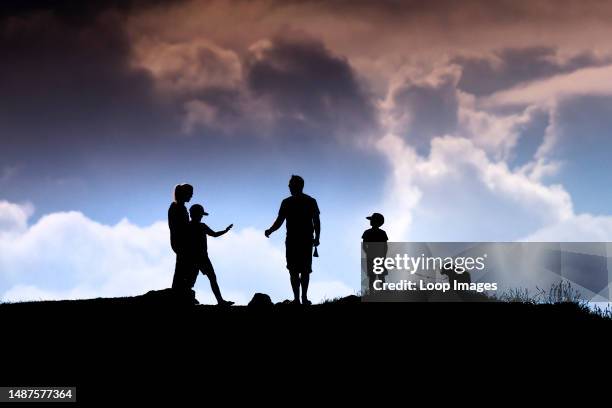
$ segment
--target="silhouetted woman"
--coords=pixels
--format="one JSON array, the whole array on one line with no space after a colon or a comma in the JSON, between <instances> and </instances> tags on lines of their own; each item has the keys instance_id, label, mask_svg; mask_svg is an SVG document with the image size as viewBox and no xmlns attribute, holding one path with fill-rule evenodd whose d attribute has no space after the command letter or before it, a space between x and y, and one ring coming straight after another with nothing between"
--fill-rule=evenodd
<instances>
[{"instance_id":1,"label":"silhouetted woman","mask_svg":"<svg viewBox=\"0 0 612 408\"><path fill-rule=\"evenodd\" d=\"M180 184L175 186L174 193L174 200L171 204L168 211L168 221L170 232L171 247L176 254L176 262L175 271L172 284L172 289L183 290L187 290L189 286L190 273L193 268L193 263L190 259L189 254L188 229L189 221L189 215L184 203L191 201L190 200L193 194L193 187L189 184Z\"/></svg>"}]
</instances>

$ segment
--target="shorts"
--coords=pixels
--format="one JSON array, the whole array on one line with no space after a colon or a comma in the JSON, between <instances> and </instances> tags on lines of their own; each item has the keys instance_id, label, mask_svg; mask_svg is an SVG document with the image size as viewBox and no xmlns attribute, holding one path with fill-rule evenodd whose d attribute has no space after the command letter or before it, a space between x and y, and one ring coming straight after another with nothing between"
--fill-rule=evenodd
<instances>
[{"instance_id":1,"label":"shorts","mask_svg":"<svg viewBox=\"0 0 612 408\"><path fill-rule=\"evenodd\" d=\"M192 288L195 284L199 272L207 276L211 280L216 278L215 272L211 262L207 254L195 256L193 261L194 263L189 280Z\"/></svg>"},{"instance_id":2,"label":"shorts","mask_svg":"<svg viewBox=\"0 0 612 408\"><path fill-rule=\"evenodd\" d=\"M297 240L286 241L286 256L287 268L291 274L310 273L312 272L312 258L313 248L312 239L308 240Z\"/></svg>"}]
</instances>

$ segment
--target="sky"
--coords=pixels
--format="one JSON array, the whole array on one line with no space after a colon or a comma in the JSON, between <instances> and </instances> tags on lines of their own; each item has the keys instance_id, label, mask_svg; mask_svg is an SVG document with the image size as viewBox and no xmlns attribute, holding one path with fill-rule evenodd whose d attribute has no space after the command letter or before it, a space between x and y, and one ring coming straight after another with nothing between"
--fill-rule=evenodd
<instances>
[{"instance_id":1,"label":"sky","mask_svg":"<svg viewBox=\"0 0 612 408\"><path fill-rule=\"evenodd\" d=\"M205 222L218 230L233 222L233 231L210 242L211 258L226 297L245 304L255 292L269 293L276 302L291 296L288 275L284 265L283 230L266 239L262 232L272 224L292 173L305 178L305 192L316 198L321 210L322 233L319 259L314 259L311 292L314 301L359 291L359 241L371 212L383 212L391 241L610 241L612 237L612 195L608 156L612 149L612 27L612 4L599 1L334 1L63 1L26 1L0 7L0 298L4 301L134 295L170 286L174 266L166 218L175 183L188 182L195 186L194 202L202 203L210 214ZM206 278L200 277L196 287L200 301L213 302Z\"/></svg>"}]
</instances>

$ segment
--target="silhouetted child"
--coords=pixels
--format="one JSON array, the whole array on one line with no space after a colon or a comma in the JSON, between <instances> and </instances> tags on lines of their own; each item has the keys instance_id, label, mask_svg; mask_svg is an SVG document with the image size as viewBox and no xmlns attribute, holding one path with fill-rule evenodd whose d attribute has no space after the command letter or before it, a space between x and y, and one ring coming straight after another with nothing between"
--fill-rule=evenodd
<instances>
[{"instance_id":1,"label":"silhouetted child","mask_svg":"<svg viewBox=\"0 0 612 408\"><path fill-rule=\"evenodd\" d=\"M201 271L204 275L208 276L211 286L213 292L219 305L229 306L235 302L223 300L217 281L217 278L207 252L207 236L218 237L226 233L232 228L233 224L230 224L225 230L216 232L211 229L205 224L201 222L203 216L208 215L200 204L194 204L189 210L191 218L189 227L190 231L190 235L192 259L196 266L195 273L193 277L192 286L197 278L198 272Z\"/></svg>"},{"instance_id":2,"label":"silhouetted child","mask_svg":"<svg viewBox=\"0 0 612 408\"><path fill-rule=\"evenodd\" d=\"M373 289L374 280L380 280L384 282L385 276L389 274L386 269L380 274L375 274L373 270L374 268L374 258L386 257L387 251L387 244L388 238L386 232L380 228L384 223L384 216L379 213L374 213L370 216L366 217L369 221L372 228L365 230L362 236L363 242L363 249L366 254L367 276L368 274L369 285L368 292L372 293Z\"/></svg>"}]
</instances>

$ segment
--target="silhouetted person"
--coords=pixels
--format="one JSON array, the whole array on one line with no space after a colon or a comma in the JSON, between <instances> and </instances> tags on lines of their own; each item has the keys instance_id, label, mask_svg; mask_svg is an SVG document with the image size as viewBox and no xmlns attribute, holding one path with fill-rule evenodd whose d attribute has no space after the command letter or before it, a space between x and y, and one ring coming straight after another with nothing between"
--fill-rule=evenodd
<instances>
[{"instance_id":1,"label":"silhouetted person","mask_svg":"<svg viewBox=\"0 0 612 408\"><path fill-rule=\"evenodd\" d=\"M387 245L388 237L385 231L380 228L384 223L384 216L379 213L374 213L370 216L366 217L369 221L372 228L365 230L362 236L364 253L366 253L366 258L367 272L369 283L369 292L372 293L373 289L373 284L375 280L380 280L384 282L386 274L388 276L388 272L385 268L383 273L379 274L374 274L374 258L382 257L386 257L388 248Z\"/></svg>"},{"instance_id":2,"label":"silhouetted person","mask_svg":"<svg viewBox=\"0 0 612 408\"><path fill-rule=\"evenodd\" d=\"M217 278L207 252L207 236L218 237L226 233L232 228L233 224L230 224L225 230L216 232L209 228L206 224L201 222L203 216L209 215L199 203L191 206L189 211L191 218L189 226L190 251L195 267L189 283L190 289L194 285L198 275L198 271L200 271L209 278L211 288L219 305L222 306L229 306L235 303L231 301L227 301L223 299L217 282Z\"/></svg>"},{"instance_id":3,"label":"silhouetted person","mask_svg":"<svg viewBox=\"0 0 612 408\"><path fill-rule=\"evenodd\" d=\"M266 237L281 227L286 219L286 254L287 268L290 274L290 279L294 297L293 303L300 304L300 285L302 289L302 304L310 305L307 295L310 274L312 270L312 262L313 246L319 246L320 228L319 208L315 199L303 193L304 181L300 176L292 175L289 184L290 196L282 201L277 217L273 224L265 233Z\"/></svg>"},{"instance_id":4,"label":"silhouetted person","mask_svg":"<svg viewBox=\"0 0 612 408\"><path fill-rule=\"evenodd\" d=\"M188 184L180 184L175 186L174 193L174 200L171 204L168 211L168 221L170 232L171 247L176 254L176 260L175 271L172 284L172 288L178 291L187 291L192 288L189 285L189 278L193 273L194 263L189 254L189 239L188 235L189 215L184 203L191 201L190 200L193 194L193 187Z\"/></svg>"}]
</instances>

